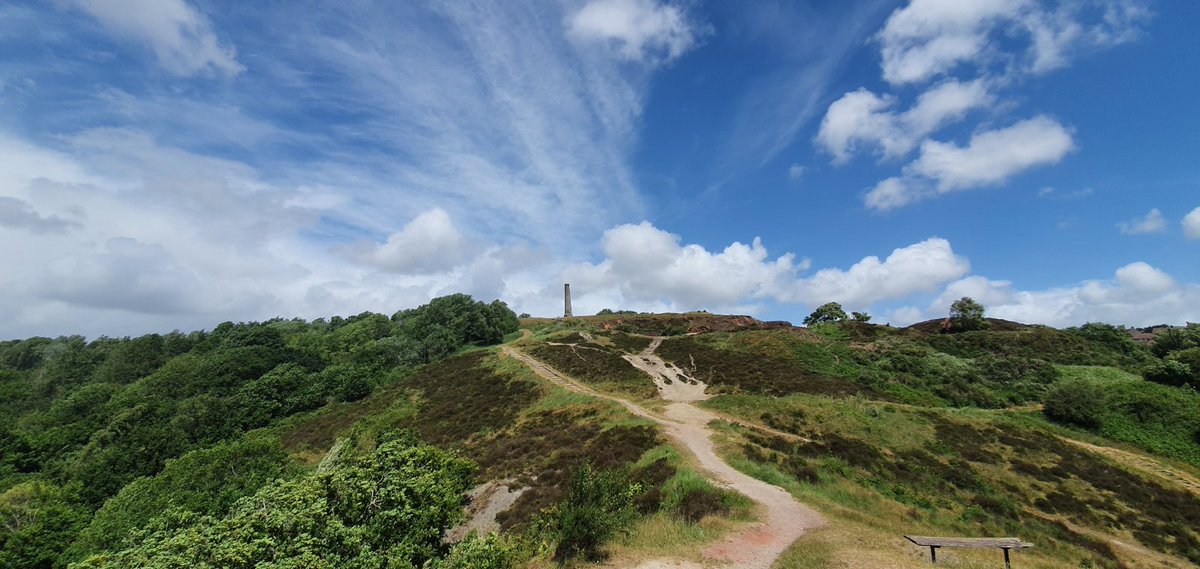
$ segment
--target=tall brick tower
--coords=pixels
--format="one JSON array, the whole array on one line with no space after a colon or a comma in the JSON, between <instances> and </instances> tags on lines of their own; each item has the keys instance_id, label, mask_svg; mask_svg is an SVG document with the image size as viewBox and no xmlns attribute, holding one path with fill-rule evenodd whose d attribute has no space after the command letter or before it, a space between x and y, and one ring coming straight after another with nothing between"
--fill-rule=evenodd
<instances>
[{"instance_id":1,"label":"tall brick tower","mask_svg":"<svg viewBox=\"0 0 1200 569\"><path fill-rule=\"evenodd\" d=\"M571 298L570 287L569 283L564 283L564 318L569 318L573 316L572 313Z\"/></svg>"}]
</instances>

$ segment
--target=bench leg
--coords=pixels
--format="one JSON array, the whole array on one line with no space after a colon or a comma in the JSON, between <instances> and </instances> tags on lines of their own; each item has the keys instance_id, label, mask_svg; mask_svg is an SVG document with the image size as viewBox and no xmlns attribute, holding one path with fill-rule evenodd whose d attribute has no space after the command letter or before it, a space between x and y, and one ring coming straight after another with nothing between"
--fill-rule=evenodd
<instances>
[{"instance_id":1,"label":"bench leg","mask_svg":"<svg viewBox=\"0 0 1200 569\"><path fill-rule=\"evenodd\" d=\"M931 563L936 564L936 552L937 546L930 546L931 559Z\"/></svg>"},{"instance_id":2,"label":"bench leg","mask_svg":"<svg viewBox=\"0 0 1200 569\"><path fill-rule=\"evenodd\" d=\"M1010 550L1007 548L1003 548L1004 553L1005 567L1007 569L1011 569L1011 567L1009 553Z\"/></svg>"}]
</instances>

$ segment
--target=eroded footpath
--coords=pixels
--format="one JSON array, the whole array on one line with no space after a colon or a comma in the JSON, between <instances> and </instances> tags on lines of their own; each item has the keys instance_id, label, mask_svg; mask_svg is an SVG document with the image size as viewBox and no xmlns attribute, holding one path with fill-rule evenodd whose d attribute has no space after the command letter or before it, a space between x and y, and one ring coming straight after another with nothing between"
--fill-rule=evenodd
<instances>
[{"instance_id":1,"label":"eroded footpath","mask_svg":"<svg viewBox=\"0 0 1200 569\"><path fill-rule=\"evenodd\" d=\"M662 398L671 402L660 415L625 399L599 391L561 373L513 346L503 346L503 353L523 363L540 376L569 390L616 402L633 414L657 423L670 438L694 457L701 470L715 482L744 495L759 505L764 513L762 521L751 524L703 550L703 556L714 565L756 569L769 569L785 550L798 538L808 531L823 526L825 522L817 511L800 503L787 491L744 474L723 461L717 454L712 439L713 431L708 426L711 421L725 418L695 406L693 402L707 399L704 384L691 377L687 372L665 362L654 353L663 338L656 338L641 354L625 356L630 363L653 379ZM643 563L641 569L689 566L666 560L656 560Z\"/></svg>"}]
</instances>

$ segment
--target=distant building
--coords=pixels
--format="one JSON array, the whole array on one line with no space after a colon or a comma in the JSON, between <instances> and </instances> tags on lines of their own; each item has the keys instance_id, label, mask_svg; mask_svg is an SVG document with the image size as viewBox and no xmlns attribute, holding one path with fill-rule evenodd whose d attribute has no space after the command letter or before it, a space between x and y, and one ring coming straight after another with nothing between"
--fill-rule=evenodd
<instances>
[{"instance_id":1,"label":"distant building","mask_svg":"<svg viewBox=\"0 0 1200 569\"><path fill-rule=\"evenodd\" d=\"M1163 324L1139 328L1128 328L1127 330L1133 340L1138 343L1143 344L1149 344L1153 342L1158 335L1165 333L1171 330L1179 330L1188 327L1197 326L1197 323L1187 322L1185 327Z\"/></svg>"},{"instance_id":2,"label":"distant building","mask_svg":"<svg viewBox=\"0 0 1200 569\"><path fill-rule=\"evenodd\" d=\"M1131 338L1137 343L1145 345L1151 344L1155 338L1155 333L1145 332L1131 328L1130 332Z\"/></svg>"}]
</instances>

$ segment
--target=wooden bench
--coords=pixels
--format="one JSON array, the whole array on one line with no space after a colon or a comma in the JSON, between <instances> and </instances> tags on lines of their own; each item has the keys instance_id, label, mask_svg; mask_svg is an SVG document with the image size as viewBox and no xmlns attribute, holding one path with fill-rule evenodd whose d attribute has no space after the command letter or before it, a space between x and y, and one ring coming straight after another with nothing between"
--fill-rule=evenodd
<instances>
[{"instance_id":1,"label":"wooden bench","mask_svg":"<svg viewBox=\"0 0 1200 569\"><path fill-rule=\"evenodd\" d=\"M1006 569L1011 569L1009 554L1010 549L1019 549L1035 547L1032 543L1025 542L1018 538L1013 537L997 538L972 538L913 536L905 535L904 537L916 545L930 548L931 562L936 564L936 552L938 548L945 547L976 548L999 548L1003 550Z\"/></svg>"}]
</instances>

